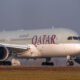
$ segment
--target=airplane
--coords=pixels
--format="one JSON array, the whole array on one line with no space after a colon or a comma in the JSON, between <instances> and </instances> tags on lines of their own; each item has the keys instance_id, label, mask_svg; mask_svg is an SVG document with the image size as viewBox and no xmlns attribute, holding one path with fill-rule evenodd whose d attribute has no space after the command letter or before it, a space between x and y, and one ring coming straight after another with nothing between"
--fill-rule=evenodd
<instances>
[{"instance_id":1,"label":"airplane","mask_svg":"<svg viewBox=\"0 0 80 80\"><path fill-rule=\"evenodd\" d=\"M4 31L0 32L0 65L12 65L12 62L8 60L11 56L13 60L14 58L31 59L44 58L47 60L44 62L42 62L42 65L48 66L46 65L53 66L54 64L55 63L51 62L51 58L56 57L66 57L67 59L66 65L70 66L74 65L74 64L73 60L78 63L80 64L80 37L78 33L72 30L63 28L57 28L53 29L47 29L31 30L24 30L8 31ZM13 61L15 61L14 59Z\"/></svg>"}]
</instances>

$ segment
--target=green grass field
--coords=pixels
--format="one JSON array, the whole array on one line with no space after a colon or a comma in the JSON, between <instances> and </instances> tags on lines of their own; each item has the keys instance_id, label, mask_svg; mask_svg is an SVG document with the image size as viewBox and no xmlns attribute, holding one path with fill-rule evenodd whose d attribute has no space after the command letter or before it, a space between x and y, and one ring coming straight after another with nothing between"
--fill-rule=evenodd
<instances>
[{"instance_id":1,"label":"green grass field","mask_svg":"<svg viewBox=\"0 0 80 80\"><path fill-rule=\"evenodd\" d=\"M0 73L0 80L80 80L80 71L53 71L49 70L51 71L47 70L1 70Z\"/></svg>"}]
</instances>

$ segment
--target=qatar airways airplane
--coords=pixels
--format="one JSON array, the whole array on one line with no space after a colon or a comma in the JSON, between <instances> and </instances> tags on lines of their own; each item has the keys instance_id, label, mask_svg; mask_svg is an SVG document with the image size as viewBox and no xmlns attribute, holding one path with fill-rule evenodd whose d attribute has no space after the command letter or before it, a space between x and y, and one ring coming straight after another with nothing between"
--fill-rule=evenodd
<instances>
[{"instance_id":1,"label":"qatar airways airplane","mask_svg":"<svg viewBox=\"0 0 80 80\"><path fill-rule=\"evenodd\" d=\"M0 65L12 65L12 62L8 60L10 57L15 58L24 58L28 59L32 58L35 59L40 58L44 58L47 60L44 62L42 62L42 65L54 65L54 63L49 61L52 59L50 58L57 57L66 57L67 59L67 65L74 65L73 60L78 63L80 64L80 56L79 58L80 52L80 38L78 34L77 32L76 34L76 32L69 29L60 28L57 28L53 29L47 29L31 30L26 30L10 31L4 31L0 32Z\"/></svg>"}]
</instances>

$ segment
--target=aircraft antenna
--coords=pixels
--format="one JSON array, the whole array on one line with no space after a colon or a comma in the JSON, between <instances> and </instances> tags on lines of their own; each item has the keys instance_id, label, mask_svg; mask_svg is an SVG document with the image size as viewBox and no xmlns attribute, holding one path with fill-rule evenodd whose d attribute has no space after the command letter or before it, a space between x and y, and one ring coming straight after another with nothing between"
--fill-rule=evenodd
<instances>
[{"instance_id":1,"label":"aircraft antenna","mask_svg":"<svg viewBox=\"0 0 80 80\"><path fill-rule=\"evenodd\" d=\"M55 29L53 24L52 29Z\"/></svg>"}]
</instances>

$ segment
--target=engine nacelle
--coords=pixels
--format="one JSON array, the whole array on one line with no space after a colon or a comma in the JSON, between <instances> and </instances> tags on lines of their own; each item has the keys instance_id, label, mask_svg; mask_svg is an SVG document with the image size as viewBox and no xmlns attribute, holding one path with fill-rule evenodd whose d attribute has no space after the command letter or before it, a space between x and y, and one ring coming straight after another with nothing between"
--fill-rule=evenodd
<instances>
[{"instance_id":1,"label":"engine nacelle","mask_svg":"<svg viewBox=\"0 0 80 80\"><path fill-rule=\"evenodd\" d=\"M7 48L3 46L0 46L0 61L3 61L7 59L9 55L9 52Z\"/></svg>"}]
</instances>

